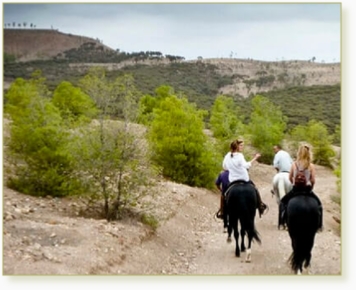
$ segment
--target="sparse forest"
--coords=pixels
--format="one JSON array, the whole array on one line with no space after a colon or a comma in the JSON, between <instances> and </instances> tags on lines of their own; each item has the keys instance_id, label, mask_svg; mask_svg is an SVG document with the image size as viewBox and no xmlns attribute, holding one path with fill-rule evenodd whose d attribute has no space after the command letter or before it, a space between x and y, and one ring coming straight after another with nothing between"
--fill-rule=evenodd
<instances>
[{"instance_id":1,"label":"sparse forest","mask_svg":"<svg viewBox=\"0 0 356 290\"><path fill-rule=\"evenodd\" d=\"M124 67L119 70L113 70L107 71L107 78L112 79L128 74L132 75L136 87L143 94L154 94L155 89L162 85L172 86L177 94L185 95L189 101L196 104L198 108L205 110L209 113L205 119L207 121L216 97L220 94L220 88L233 83L233 76L219 74L216 65L200 63L169 63L171 64L151 66L140 64ZM329 134L335 135L341 120L341 93L340 85L299 86L269 91L262 91L247 98L239 96L226 95L233 99L234 103L240 107L245 118L244 122L248 122L252 109L251 101L255 95L261 95L267 98L274 104L279 107L287 118L287 126L288 130L300 124L306 124L312 119L323 122L327 126ZM35 70L40 70L46 78L46 84L50 90L54 90L64 79L77 86L80 78L84 76L85 72L70 67L70 63L64 60L50 61L15 62L5 63L4 72L4 78L10 80L19 77L28 79ZM336 145L341 145L336 135L332 142Z\"/></svg>"},{"instance_id":2,"label":"sparse forest","mask_svg":"<svg viewBox=\"0 0 356 290\"><path fill-rule=\"evenodd\" d=\"M19 61L20 57L9 50L4 52L4 81L10 85L4 89L4 117L8 120L9 134L5 134L6 166L7 186L21 192L37 196L53 196L60 197L74 195L85 197L90 205L97 208L97 214L109 220L121 218L125 214L135 212L154 228L157 222L150 214L147 196L153 194L148 189L161 178L195 187L214 188L214 177L221 168L221 161L232 139L243 137L248 145L245 154L248 159L257 149L262 155L261 162L269 165L273 156L273 144L285 143L292 152L301 140L313 145L314 163L336 169L336 175L341 176L340 154L336 154L332 146L340 146L341 134L341 93L340 84L326 85L305 85L314 75L301 72L302 63L284 62L273 64L249 60L232 64L204 61L200 58L193 62L184 61L184 57L163 54L158 51L124 52L107 48L98 41L92 42L54 31L43 31L43 37L49 33L53 37L63 37L77 41L78 45L49 57ZM247 89L249 96L243 97L235 90L238 85ZM10 22L6 27L14 28ZM230 93L223 93L228 87ZM28 29L32 34L37 31Z\"/></svg>"},{"instance_id":3,"label":"sparse forest","mask_svg":"<svg viewBox=\"0 0 356 290\"><path fill-rule=\"evenodd\" d=\"M288 130L286 117L281 109L265 96L257 95L251 99L251 112L248 118L240 113L243 109L230 97L222 95L216 98L209 111L201 109L184 94L167 85L156 87L154 94L144 94L136 86L135 80L130 73L113 77L104 68L94 67L75 84L64 80L53 90L49 89L41 72L36 70L29 79L17 78L6 92L4 114L10 122L10 133L5 139L7 162L7 186L24 193L40 196L53 196L84 195L95 204L100 201L99 212L108 220L120 218L124 212L138 208L146 216L144 196L149 194L149 188L160 176L190 186L213 188L215 175L221 168L220 162L230 141L241 135L250 145L246 153L247 157L257 149L264 157L260 160L268 165L273 157L271 147L288 139L294 147L302 140L314 146L314 163L331 167L335 154L331 146L334 136L329 133L325 124L315 119ZM206 134L206 129L211 129L212 136ZM147 142L148 147L139 145ZM141 126L139 130L134 127Z\"/></svg>"}]
</instances>

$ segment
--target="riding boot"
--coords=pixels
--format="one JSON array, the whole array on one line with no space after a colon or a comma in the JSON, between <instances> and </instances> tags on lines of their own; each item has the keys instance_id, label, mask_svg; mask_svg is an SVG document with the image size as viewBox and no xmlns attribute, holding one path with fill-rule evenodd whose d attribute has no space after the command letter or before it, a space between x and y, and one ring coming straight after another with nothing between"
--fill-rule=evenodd
<instances>
[{"instance_id":1,"label":"riding boot","mask_svg":"<svg viewBox=\"0 0 356 290\"><path fill-rule=\"evenodd\" d=\"M225 211L224 206L224 197L225 196L221 195L220 202L220 210L223 215L224 213L224 209Z\"/></svg>"},{"instance_id":2,"label":"riding boot","mask_svg":"<svg viewBox=\"0 0 356 290\"><path fill-rule=\"evenodd\" d=\"M279 209L278 222L278 228L279 230L282 225L285 228L287 220L286 211L286 205L282 200L279 205Z\"/></svg>"},{"instance_id":3,"label":"riding boot","mask_svg":"<svg viewBox=\"0 0 356 290\"><path fill-rule=\"evenodd\" d=\"M259 192L256 186L250 178L250 180L249 182L254 186L256 194L257 201L257 205L256 207L258 210L260 218L261 218L261 217L264 213L264 211L269 207L264 203L263 203Z\"/></svg>"}]
</instances>

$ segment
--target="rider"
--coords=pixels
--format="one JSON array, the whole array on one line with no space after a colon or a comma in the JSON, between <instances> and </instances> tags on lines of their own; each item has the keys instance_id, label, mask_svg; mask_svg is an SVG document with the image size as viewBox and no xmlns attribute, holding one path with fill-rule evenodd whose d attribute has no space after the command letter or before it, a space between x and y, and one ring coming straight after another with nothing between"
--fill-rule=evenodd
<instances>
[{"instance_id":1,"label":"rider","mask_svg":"<svg viewBox=\"0 0 356 290\"><path fill-rule=\"evenodd\" d=\"M221 171L216 180L215 183L216 186L221 193L220 204L220 208L217 214L217 217L223 219L224 227L224 232L228 225L227 220L226 202L225 195L225 193L229 184L229 172L228 170L224 170L222 171Z\"/></svg>"},{"instance_id":2,"label":"rider","mask_svg":"<svg viewBox=\"0 0 356 290\"><path fill-rule=\"evenodd\" d=\"M318 203L321 214L321 220L319 225L319 229L322 229L322 204L318 196L313 192L313 188L315 184L315 167L313 163L311 163L312 158L311 151L308 145L301 145L298 150L297 155L297 160L293 163L289 174L289 178L293 186L292 190L285 195L281 200L280 207L280 220L279 224L281 225L285 224L286 220L286 210L289 200L293 197L297 195L309 195L316 199ZM305 180L305 184L298 184L296 178L298 171L304 172Z\"/></svg>"},{"instance_id":3,"label":"rider","mask_svg":"<svg viewBox=\"0 0 356 290\"><path fill-rule=\"evenodd\" d=\"M274 176L273 179L273 188L271 191L272 194L275 194L277 187L278 177L279 173L284 173L289 174L293 161L289 153L282 149L281 145L277 144L272 147L275 153L275 154L273 162L273 165L277 172Z\"/></svg>"},{"instance_id":4,"label":"rider","mask_svg":"<svg viewBox=\"0 0 356 290\"><path fill-rule=\"evenodd\" d=\"M255 189L257 200L257 208L259 212L260 218L268 206L262 202L260 194L255 185L250 179L249 175L248 170L252 165L252 163L258 159L261 155L258 153L256 153L253 159L248 162L246 161L244 156L242 152L244 147L244 142L241 140L234 140L230 145L230 152L225 155L223 162L223 168L229 171L229 179L230 185L237 181L241 181L252 184Z\"/></svg>"}]
</instances>

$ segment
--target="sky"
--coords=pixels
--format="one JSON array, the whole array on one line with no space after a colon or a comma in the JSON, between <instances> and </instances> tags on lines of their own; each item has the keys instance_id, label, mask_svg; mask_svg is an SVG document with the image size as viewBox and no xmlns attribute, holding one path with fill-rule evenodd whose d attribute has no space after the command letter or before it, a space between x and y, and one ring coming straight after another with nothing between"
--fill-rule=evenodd
<instances>
[{"instance_id":1,"label":"sky","mask_svg":"<svg viewBox=\"0 0 356 290\"><path fill-rule=\"evenodd\" d=\"M163 54L181 56L188 60L202 58L237 58L269 61L284 60L309 60L313 58L318 62L341 62L341 2L324 3L254 3L204 2L186 3L182 2L172 3L130 3L110 2L98 4L94 2L76 3L47 3L25 4L3 1L3 23L27 23L28 30L31 23L42 29L57 29L61 32L85 36L100 40L109 47L127 52L152 51L159 51Z\"/></svg>"}]
</instances>

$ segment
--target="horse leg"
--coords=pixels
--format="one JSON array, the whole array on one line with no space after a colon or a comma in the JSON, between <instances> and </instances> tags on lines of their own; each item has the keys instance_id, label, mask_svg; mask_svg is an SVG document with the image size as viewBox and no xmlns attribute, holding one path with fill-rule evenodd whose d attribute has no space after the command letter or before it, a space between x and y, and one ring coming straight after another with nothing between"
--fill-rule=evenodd
<instances>
[{"instance_id":1,"label":"horse leg","mask_svg":"<svg viewBox=\"0 0 356 290\"><path fill-rule=\"evenodd\" d=\"M248 247L246 251L246 256L245 261L246 263L250 263L251 261L251 247L254 234L252 230L250 230L247 232L248 238Z\"/></svg>"},{"instance_id":2,"label":"horse leg","mask_svg":"<svg viewBox=\"0 0 356 290\"><path fill-rule=\"evenodd\" d=\"M244 243L245 239L245 235L246 233L244 229L241 229L240 233L241 235L241 252L245 252L246 248L245 245L245 241Z\"/></svg>"},{"instance_id":3,"label":"horse leg","mask_svg":"<svg viewBox=\"0 0 356 290\"><path fill-rule=\"evenodd\" d=\"M240 257L240 250L238 242L239 234L237 225L238 221L237 223L237 218L234 218L232 222L230 219L229 223L229 227L230 226L233 228L235 241L236 242L235 255L236 257Z\"/></svg>"},{"instance_id":4,"label":"horse leg","mask_svg":"<svg viewBox=\"0 0 356 290\"><path fill-rule=\"evenodd\" d=\"M231 243L232 239L231 240L232 229L233 231L231 224L228 224L228 233L227 242L230 243Z\"/></svg>"},{"instance_id":5,"label":"horse leg","mask_svg":"<svg viewBox=\"0 0 356 290\"><path fill-rule=\"evenodd\" d=\"M236 257L240 257L240 248L238 242L239 234L237 229L238 228L234 229L234 235L236 243L235 255Z\"/></svg>"}]
</instances>

